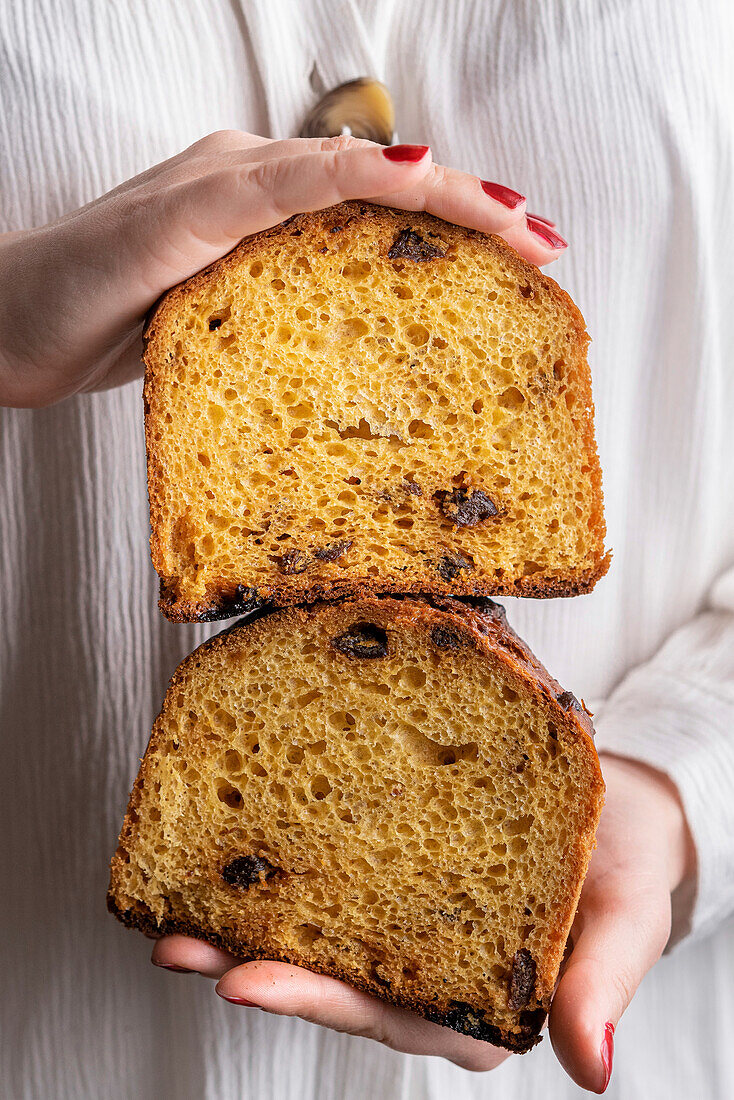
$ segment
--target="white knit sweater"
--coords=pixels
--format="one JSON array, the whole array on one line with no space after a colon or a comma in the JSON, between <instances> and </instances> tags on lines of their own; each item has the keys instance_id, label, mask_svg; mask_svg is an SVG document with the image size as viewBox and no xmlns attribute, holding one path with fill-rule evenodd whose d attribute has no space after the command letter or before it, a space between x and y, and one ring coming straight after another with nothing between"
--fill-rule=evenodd
<instances>
[{"instance_id":1,"label":"white knit sweater","mask_svg":"<svg viewBox=\"0 0 734 1100\"><path fill-rule=\"evenodd\" d=\"M361 0L5 0L0 5L0 231L42 224L80 205L214 129L233 126L276 136L295 135L319 81L327 88L356 75L384 78L396 100L400 140L430 142L435 158L527 193L530 209L555 219L572 247L551 272L579 303L588 323L612 567L593 595L567 601L507 601L510 621L563 683L597 710L598 744L648 761L671 774L681 792L698 848L696 895L676 899L676 950L650 974L619 1029L612 1098L734 1097L734 1063L727 1053L734 1024L734 784L734 271L732 195L734 22L730 0ZM206 629L167 625L155 608L156 582L148 555L140 384L34 412L3 410L0 419L0 685L0 860L0 1096L11 1098L343 1100L456 1096L554 1100L581 1095L555 1063L549 1043L482 1078L433 1059L413 1059L291 1020L237 1012L217 1001L208 982L153 971L147 942L122 930L104 911L107 868L127 794L170 672Z\"/></svg>"}]
</instances>

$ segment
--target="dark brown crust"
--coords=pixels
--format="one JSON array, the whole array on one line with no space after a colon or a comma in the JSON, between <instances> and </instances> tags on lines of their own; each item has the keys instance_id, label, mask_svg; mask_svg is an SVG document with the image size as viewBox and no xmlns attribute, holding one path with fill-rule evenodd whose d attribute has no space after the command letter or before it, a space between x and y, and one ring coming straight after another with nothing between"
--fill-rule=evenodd
<instances>
[{"instance_id":1,"label":"dark brown crust","mask_svg":"<svg viewBox=\"0 0 734 1100\"><path fill-rule=\"evenodd\" d=\"M265 585L257 592L263 604L272 608L285 608L337 598L369 598L384 595L426 597L434 596L477 597L493 598L505 596L540 598L560 598L577 596L591 592L600 576L607 571L609 561L605 560L602 572L577 575L573 581L546 578L539 582L534 575L520 578L514 582L493 582L482 578L462 580L463 569L450 584L440 580L429 586L424 581L411 584L402 579L395 582L387 580L376 585L371 578L321 579L290 588L276 589ZM176 599L174 587L161 580L159 607L169 621L178 623L217 621L244 614L247 610L236 595L230 596L223 592L200 602Z\"/></svg>"},{"instance_id":2,"label":"dark brown crust","mask_svg":"<svg viewBox=\"0 0 734 1100\"><path fill-rule=\"evenodd\" d=\"M163 936L179 934L201 940L238 957L243 962L262 960L284 962L346 982L361 991L413 1012L432 1022L516 1053L526 1053L540 1042L540 1033L546 1012L539 1013L537 1023L521 1026L517 1033L506 1031L482 1019L483 1010L476 1010L459 1002L454 1002L454 1006L443 1012L427 1002L420 1002L363 979L360 975L339 969L319 966L318 962L304 958L295 953L263 951L252 945L245 946L233 938L210 929L203 930L187 921L167 918L157 922L153 914L120 909L111 891L107 895L107 909L128 928L140 931L148 935Z\"/></svg>"},{"instance_id":3,"label":"dark brown crust","mask_svg":"<svg viewBox=\"0 0 734 1100\"><path fill-rule=\"evenodd\" d=\"M578 360L577 389L583 409L582 443L593 487L592 527L598 532L600 548L605 535L601 473L594 434L590 373L584 359L588 338L583 317L571 298L550 278L520 256L503 239L446 223L429 215L358 202L348 202L320 211L302 214L240 242L230 253L164 295L151 311L144 332L145 383L144 388L146 442L151 523L151 555L161 579L160 609L171 622L211 621L242 613L223 584L221 590L194 600L179 592L175 578L167 577L162 536L161 487L165 479L157 452L150 409L154 397L157 372L163 359L166 325L220 272L238 264L269 241L277 241L312 228L328 231L330 227L369 221L386 228L393 237L404 229L436 236L448 230L482 246L508 264L533 288L552 298L575 331ZM548 577L537 574L510 580L486 576L468 581L456 577L449 585L427 568L414 582L389 574L380 579L355 577L332 580L311 579L306 575L281 586L278 581L258 586L261 599L283 608L338 595L363 596L390 593L525 596L535 598L569 597L590 592L609 567L611 554L600 549L597 561L592 569L574 570Z\"/></svg>"},{"instance_id":4,"label":"dark brown crust","mask_svg":"<svg viewBox=\"0 0 734 1100\"><path fill-rule=\"evenodd\" d=\"M554 914L558 935L558 953L555 959L538 960L534 995L526 1009L519 1010L517 1030L507 1031L481 1018L483 1010L455 1001L441 1005L413 998L347 971L320 967L318 963L300 956L260 948L231 938L226 932L196 926L171 916L158 923L152 913L120 907L115 894L116 880L114 856L108 905L124 924L157 934L176 932L198 937L247 959L267 958L290 962L344 980L370 994L416 1012L432 1021L517 1052L527 1051L539 1041L539 1033L547 1011L593 845L593 839L603 800L604 785L593 743L593 727L587 712L569 705L565 710L559 701L565 692L507 623L503 608L492 601L476 600L473 606L448 597L410 598L385 597L331 602L274 612L261 609L246 620L234 624L207 641L181 663L171 680L169 697L205 653L231 646L242 632L270 630L272 615L277 615L295 632L309 619L339 608L353 613L360 622L368 622L374 616L398 625L422 625L430 633L438 627L487 657L500 661L509 675L520 680L557 724L574 738L587 757L591 772L589 817L580 827L578 888L566 907ZM147 752L133 789L119 841L123 845L131 838L146 779ZM157 734L154 726L149 752ZM337 659L350 660L349 656L338 654Z\"/></svg>"}]
</instances>

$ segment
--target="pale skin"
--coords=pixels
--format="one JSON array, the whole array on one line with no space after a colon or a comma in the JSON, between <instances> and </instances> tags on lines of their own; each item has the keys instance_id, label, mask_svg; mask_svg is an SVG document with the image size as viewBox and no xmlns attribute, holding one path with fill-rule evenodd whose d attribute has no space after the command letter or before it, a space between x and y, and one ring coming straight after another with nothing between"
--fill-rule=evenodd
<instances>
[{"instance_id":1,"label":"pale skin","mask_svg":"<svg viewBox=\"0 0 734 1100\"><path fill-rule=\"evenodd\" d=\"M510 206L486 193L478 178L435 164L428 149L418 159L388 160L379 146L349 138L274 141L234 131L215 133L52 225L0 236L0 405L30 408L47 406L76 394L118 386L141 375L141 331L146 312L163 292L228 252L242 237L274 225L295 213L322 208L346 199L366 199L410 210L425 210L447 220L502 236L530 261L543 266L562 254L564 241L526 218L524 199ZM573 946L556 991L549 1019L550 1038L561 1065L582 1088L601 1093L608 1082L609 1045L604 1026L616 1025L645 974L659 957L670 935L672 890L695 873L695 853L677 790L665 776L641 763L602 754L607 796L594 855L572 933ZM340 982L277 961L245 963L200 941L173 935L156 941L152 958L158 966L195 971L216 981L219 996L276 1014L296 1016L341 1031L370 1037L403 1052L444 1057L470 1070L491 1070L508 1057L507 1053L387 1005Z\"/></svg>"}]
</instances>

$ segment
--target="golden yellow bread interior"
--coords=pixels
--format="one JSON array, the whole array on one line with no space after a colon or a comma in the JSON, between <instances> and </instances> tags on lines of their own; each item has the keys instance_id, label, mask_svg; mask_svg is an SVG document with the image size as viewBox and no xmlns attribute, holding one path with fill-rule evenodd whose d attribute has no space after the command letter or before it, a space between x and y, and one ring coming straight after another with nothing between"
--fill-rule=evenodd
<instances>
[{"instance_id":1,"label":"golden yellow bread interior","mask_svg":"<svg viewBox=\"0 0 734 1100\"><path fill-rule=\"evenodd\" d=\"M162 608L172 620L220 618L268 603L283 606L335 595L405 592L550 596L587 592L608 566L584 322L569 296L503 241L423 215L353 202L296 218L241 243L229 256L165 295L146 332L146 427L153 561L162 579Z\"/></svg>"},{"instance_id":2,"label":"golden yellow bread interior","mask_svg":"<svg viewBox=\"0 0 734 1100\"><path fill-rule=\"evenodd\" d=\"M124 922L150 932L181 932L206 939L240 956L286 960L347 981L370 993L465 1033L520 1051L534 1046L548 1007L594 840L604 792L588 716L570 693L561 690L507 626L500 608L488 603L483 610L448 601L372 598L276 612L223 633L190 655L175 673L140 769L111 868L110 907Z\"/></svg>"}]
</instances>

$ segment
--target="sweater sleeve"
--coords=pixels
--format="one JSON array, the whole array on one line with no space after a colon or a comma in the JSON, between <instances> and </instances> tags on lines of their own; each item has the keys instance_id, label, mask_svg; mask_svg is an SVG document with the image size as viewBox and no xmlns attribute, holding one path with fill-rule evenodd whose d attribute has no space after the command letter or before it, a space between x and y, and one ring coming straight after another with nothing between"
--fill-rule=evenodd
<instances>
[{"instance_id":1,"label":"sweater sleeve","mask_svg":"<svg viewBox=\"0 0 734 1100\"><path fill-rule=\"evenodd\" d=\"M597 748L645 762L668 775L680 793L697 853L696 882L681 886L673 898L673 928L668 949L686 936L703 937L734 911L734 567L723 574L712 587L705 610L673 633L650 661L633 669L609 696L596 719Z\"/></svg>"}]
</instances>

